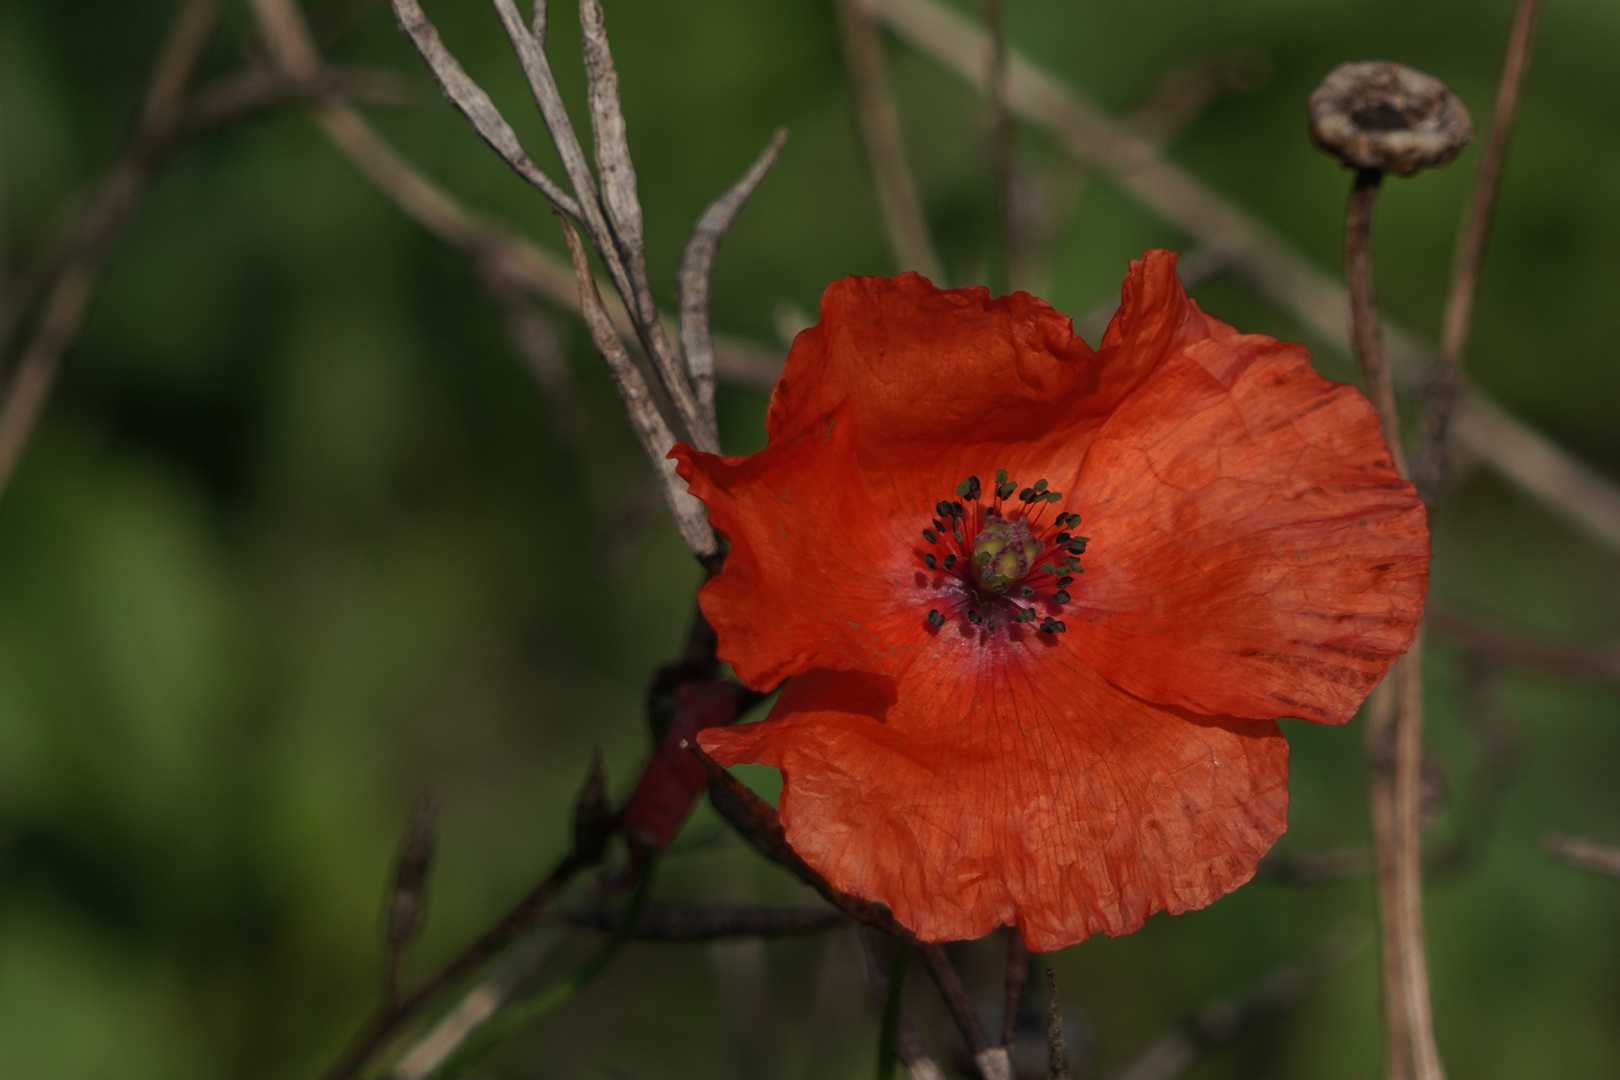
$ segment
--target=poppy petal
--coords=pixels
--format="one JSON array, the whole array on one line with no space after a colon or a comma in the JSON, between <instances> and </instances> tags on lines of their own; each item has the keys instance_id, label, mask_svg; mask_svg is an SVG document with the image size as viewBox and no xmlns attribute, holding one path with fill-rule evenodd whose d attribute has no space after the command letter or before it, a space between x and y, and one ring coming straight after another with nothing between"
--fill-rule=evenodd
<instances>
[{"instance_id":1,"label":"poppy petal","mask_svg":"<svg viewBox=\"0 0 1620 1080\"><path fill-rule=\"evenodd\" d=\"M706 504L713 524L731 544L724 570L700 590L701 609L719 634L721 658L731 664L742 682L757 690L771 690L785 677L815 667L896 670L925 637L928 594L922 591L920 520L915 513L892 517L873 500L855 460L855 410L848 402L794 434L773 438L767 448L749 457L729 458L697 452L682 443L670 452L693 494Z\"/></svg>"},{"instance_id":2,"label":"poppy petal","mask_svg":"<svg viewBox=\"0 0 1620 1080\"><path fill-rule=\"evenodd\" d=\"M1079 481L1079 501L1091 539L1072 626L1085 642L1087 662L1128 692L1162 703L1207 713L1261 717L1288 715L1324 722L1346 721L1414 635L1427 587L1428 543L1424 509L1411 485L1395 473L1375 415L1360 391L1316 375L1303 348L1258 335L1229 334L1186 343L1122 402L1092 441Z\"/></svg>"},{"instance_id":3,"label":"poppy petal","mask_svg":"<svg viewBox=\"0 0 1620 1080\"><path fill-rule=\"evenodd\" d=\"M1259 859L1286 827L1287 747L1273 721L1193 716L1130 697L1062 654L1071 643L984 642L948 631L897 680L856 673L813 671L789 681L769 719L759 723L705 731L700 744L724 764L760 761L783 771L781 818L793 848L837 889L887 904L899 921L928 942L973 938L1016 922L1032 951L1053 951L1099 931L1114 935L1133 932L1155 911L1181 912L1205 906L1251 877Z\"/></svg>"}]
</instances>

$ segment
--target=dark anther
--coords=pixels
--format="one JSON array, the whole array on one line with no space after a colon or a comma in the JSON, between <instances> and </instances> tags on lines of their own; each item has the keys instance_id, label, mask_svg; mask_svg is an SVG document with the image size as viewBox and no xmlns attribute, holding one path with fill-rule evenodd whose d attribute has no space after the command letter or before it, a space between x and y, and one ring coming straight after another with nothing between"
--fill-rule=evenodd
<instances>
[{"instance_id":1,"label":"dark anther","mask_svg":"<svg viewBox=\"0 0 1620 1080\"><path fill-rule=\"evenodd\" d=\"M1060 515L1056 520L1057 524L1062 527L1070 528L1077 527L1081 522L1081 516L1073 512Z\"/></svg>"},{"instance_id":2,"label":"dark anther","mask_svg":"<svg viewBox=\"0 0 1620 1080\"><path fill-rule=\"evenodd\" d=\"M965 512L963 505L959 502L950 502L952 512L952 516L958 519L964 518Z\"/></svg>"},{"instance_id":3,"label":"dark anther","mask_svg":"<svg viewBox=\"0 0 1620 1080\"><path fill-rule=\"evenodd\" d=\"M1015 482L1008 481L999 485L996 492L998 498L1005 499L1011 496L1017 490L1017 486Z\"/></svg>"},{"instance_id":4,"label":"dark anther","mask_svg":"<svg viewBox=\"0 0 1620 1080\"><path fill-rule=\"evenodd\" d=\"M936 504L935 509L936 515L941 519L947 519L953 516L951 509L951 503L947 501L941 501Z\"/></svg>"},{"instance_id":5,"label":"dark anther","mask_svg":"<svg viewBox=\"0 0 1620 1080\"><path fill-rule=\"evenodd\" d=\"M1044 479L1038 479L1033 486L1033 491L1037 493L1044 493L1049 486L1047 481Z\"/></svg>"},{"instance_id":6,"label":"dark anther","mask_svg":"<svg viewBox=\"0 0 1620 1080\"><path fill-rule=\"evenodd\" d=\"M1027 503L1033 501L1036 496L1035 490L1031 487L1027 487L1018 492L1018 496L1021 501Z\"/></svg>"},{"instance_id":7,"label":"dark anther","mask_svg":"<svg viewBox=\"0 0 1620 1080\"><path fill-rule=\"evenodd\" d=\"M931 521L933 529L937 532L943 532L945 528L944 524L937 518Z\"/></svg>"},{"instance_id":8,"label":"dark anther","mask_svg":"<svg viewBox=\"0 0 1620 1080\"><path fill-rule=\"evenodd\" d=\"M1077 555L1085 553L1089 537L1075 537L1067 546L1068 551L1072 554Z\"/></svg>"},{"instance_id":9,"label":"dark anther","mask_svg":"<svg viewBox=\"0 0 1620 1080\"><path fill-rule=\"evenodd\" d=\"M1064 576L1059 578L1056 583L1059 588L1065 588L1073 583L1073 577L1069 576Z\"/></svg>"},{"instance_id":10,"label":"dark anther","mask_svg":"<svg viewBox=\"0 0 1620 1080\"><path fill-rule=\"evenodd\" d=\"M938 537L932 530L926 529L921 532L926 541L931 544L938 542Z\"/></svg>"},{"instance_id":11,"label":"dark anther","mask_svg":"<svg viewBox=\"0 0 1620 1080\"><path fill-rule=\"evenodd\" d=\"M937 562L933 553L925 553L924 557L924 561L928 568L931 570L937 569Z\"/></svg>"},{"instance_id":12,"label":"dark anther","mask_svg":"<svg viewBox=\"0 0 1620 1080\"><path fill-rule=\"evenodd\" d=\"M945 620L943 615L936 609L931 609L928 613L926 619L930 626L937 629L943 626Z\"/></svg>"},{"instance_id":13,"label":"dark anther","mask_svg":"<svg viewBox=\"0 0 1620 1080\"><path fill-rule=\"evenodd\" d=\"M962 531L959 526L954 529L953 537L956 543L961 544L965 543L965 539Z\"/></svg>"},{"instance_id":14,"label":"dark anther","mask_svg":"<svg viewBox=\"0 0 1620 1080\"><path fill-rule=\"evenodd\" d=\"M1066 629L1065 625L1060 621L1047 617L1042 623L1040 627L1041 632L1052 634L1063 633Z\"/></svg>"},{"instance_id":15,"label":"dark anther","mask_svg":"<svg viewBox=\"0 0 1620 1080\"><path fill-rule=\"evenodd\" d=\"M1005 469L998 469L996 475L996 482L998 487L1007 483L1009 479L1009 475Z\"/></svg>"},{"instance_id":16,"label":"dark anther","mask_svg":"<svg viewBox=\"0 0 1620 1080\"><path fill-rule=\"evenodd\" d=\"M947 571L954 569L956 558L955 553L948 553L945 557L944 566Z\"/></svg>"},{"instance_id":17,"label":"dark anther","mask_svg":"<svg viewBox=\"0 0 1620 1080\"><path fill-rule=\"evenodd\" d=\"M1029 598L1034 596L1036 590L1031 586L1025 585L1020 588L1020 592L1023 597Z\"/></svg>"},{"instance_id":18,"label":"dark anther","mask_svg":"<svg viewBox=\"0 0 1620 1080\"><path fill-rule=\"evenodd\" d=\"M1069 593L1063 590L1059 590L1052 595L1052 602L1059 605L1065 604L1069 602L1071 598Z\"/></svg>"},{"instance_id":19,"label":"dark anther","mask_svg":"<svg viewBox=\"0 0 1620 1080\"><path fill-rule=\"evenodd\" d=\"M1071 534L1067 532L1059 532L1054 538L1054 544L1061 546L1066 545L1072 538Z\"/></svg>"},{"instance_id":20,"label":"dark anther","mask_svg":"<svg viewBox=\"0 0 1620 1080\"><path fill-rule=\"evenodd\" d=\"M1033 608L1022 608L1016 617L1016 621L1021 622L1030 622L1034 621L1036 614Z\"/></svg>"},{"instance_id":21,"label":"dark anther","mask_svg":"<svg viewBox=\"0 0 1620 1080\"><path fill-rule=\"evenodd\" d=\"M980 625L984 620L977 610L969 609L966 614L969 622L975 625Z\"/></svg>"},{"instance_id":22,"label":"dark anther","mask_svg":"<svg viewBox=\"0 0 1620 1080\"><path fill-rule=\"evenodd\" d=\"M1045 498L1048 503L1055 504L1061 500L1062 496L1062 492L1053 491L1049 491L1045 493Z\"/></svg>"},{"instance_id":23,"label":"dark anther","mask_svg":"<svg viewBox=\"0 0 1620 1080\"><path fill-rule=\"evenodd\" d=\"M958 495L971 501L979 499L981 492L981 486L979 478L975 475L969 477L958 485L956 491Z\"/></svg>"}]
</instances>

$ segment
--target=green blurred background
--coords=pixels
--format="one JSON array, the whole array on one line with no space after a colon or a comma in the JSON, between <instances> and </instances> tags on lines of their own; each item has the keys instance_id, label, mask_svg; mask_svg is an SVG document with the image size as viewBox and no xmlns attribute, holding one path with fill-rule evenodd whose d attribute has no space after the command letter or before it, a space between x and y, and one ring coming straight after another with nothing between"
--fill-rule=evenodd
<instances>
[{"instance_id":1,"label":"green blurred background","mask_svg":"<svg viewBox=\"0 0 1620 1080\"><path fill-rule=\"evenodd\" d=\"M117 246L45 420L0 508L0 1076L68 1078L305 1077L329 1060L375 1001L385 884L404 818L426 786L442 805L441 849L417 971L447 956L516 898L564 847L567 806L597 744L622 795L650 747L640 702L649 671L679 650L697 572L649 495L646 468L580 324L554 316L575 397L549 401L505 336L501 314L464 261L407 221L326 145L303 109L287 105L208 136L162 167ZM1439 1035L1454 1076L1516 1079L1620 1076L1620 883L1553 863L1536 846L1549 828L1620 841L1620 704L1614 688L1475 661L1441 636L1431 650L1431 735L1452 793L1435 835L1468 839L1471 860L1434 880L1428 903ZM857 140L828 0L607 0L646 214L654 288L668 298L686 230L782 124L793 132L781 161L722 248L715 275L715 326L771 346L835 277L894 271ZM1011 41L1118 114L1149 98L1167 72L1238 51L1243 85L1198 114L1170 153L1218 190L1264 216L1326 268L1336 266L1347 175L1307 145L1302 104L1318 77L1342 59L1397 58L1442 75L1485 121L1508 22L1507 0L1146 0L1134 4L1005 0ZM1611 0L1548 0L1484 281L1469 367L1497 398L1610 476L1620 476L1620 374L1613 333L1620 247L1620 7ZM869 1076L877 1027L848 934L768 944L635 945L597 985L480 1066L491 1077ZM11 0L0 9L0 200L8 293L21 297L118 151L174 9L172 0ZM1201 1003L1249 985L1350 918L1371 925L1371 884L1361 880L1311 889L1260 881L1207 909L1055 957L1089 1076L1107 1076ZM1474 611L1574 640L1620 638L1620 559L1479 469L1449 493L1435 520L1435 596ZM326 0L314 6L333 61L398 68L420 86L417 103L368 115L458 198L561 250L550 212L442 103L382 3ZM993 232L983 106L931 61L891 42L888 58L926 211L956 284L979 280ZM1039 133L1022 131L1019 151L1044 190L1078 195L1041 235L1043 295L1076 317L1115 294L1128 258L1186 241L1100 181L1088 181ZM1297 1008L1198 1061L1191 1077L1370 1077L1379 1071L1375 949L1364 948ZM1381 294L1389 316L1433 340L1474 149L1448 170L1388 186L1376 224ZM1361 725L1329 730L1291 722L1294 810L1287 851L1360 844L1367 838ZM704 807L660 873L658 899L794 902L805 894L727 835ZM538 151L544 142L495 19L482 3L430 4L450 43ZM1235 278L1196 289L1207 309L1244 329L1303 335ZM205 82L257 54L244 4L231 3L200 72ZM1482 812L1482 719L1519 740L1506 794ZM761 446L763 395L732 387L719 401L728 451ZM574 12L558 4L550 52L575 102L581 85ZM961 952L970 981L997 994L999 944ZM913 1001L943 1057L949 1046L920 979ZM1350 377L1324 347L1324 372Z\"/></svg>"}]
</instances>

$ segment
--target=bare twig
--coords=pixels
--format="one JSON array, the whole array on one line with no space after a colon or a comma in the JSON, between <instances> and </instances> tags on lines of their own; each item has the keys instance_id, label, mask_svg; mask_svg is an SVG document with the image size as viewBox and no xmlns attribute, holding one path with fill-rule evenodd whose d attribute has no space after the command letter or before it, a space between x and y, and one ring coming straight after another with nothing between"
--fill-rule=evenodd
<instances>
[{"instance_id":1,"label":"bare twig","mask_svg":"<svg viewBox=\"0 0 1620 1080\"><path fill-rule=\"evenodd\" d=\"M895 919L886 906L841 892L805 862L788 842L776 810L696 745L686 744L686 748L702 763L712 778L711 801L738 833L766 857L788 869L848 915L917 950L967 1044L983 1080L1010 1080L1010 1062L1004 1048L990 1045L957 973L940 946L924 943Z\"/></svg>"},{"instance_id":2,"label":"bare twig","mask_svg":"<svg viewBox=\"0 0 1620 1080\"><path fill-rule=\"evenodd\" d=\"M1449 606L1431 601L1426 617L1431 628L1499 664L1523 665L1570 677L1620 683L1620 644L1598 644L1555 640L1495 624Z\"/></svg>"},{"instance_id":3,"label":"bare twig","mask_svg":"<svg viewBox=\"0 0 1620 1080\"><path fill-rule=\"evenodd\" d=\"M466 992L454 1007L415 1041L399 1058L391 1073L392 1080L427 1080L463 1046L468 1038L492 1018L527 979L536 972L554 950L562 935L555 930L540 930L531 935L495 973Z\"/></svg>"},{"instance_id":4,"label":"bare twig","mask_svg":"<svg viewBox=\"0 0 1620 1080\"><path fill-rule=\"evenodd\" d=\"M378 1050L425 1006L445 991L467 979L544 920L546 904L581 871L601 861L605 841L600 822L604 783L598 754L575 803L574 842L565 856L505 915L413 991L395 1002L385 1000L338 1060L325 1074L326 1080L344 1080L359 1075Z\"/></svg>"},{"instance_id":5,"label":"bare twig","mask_svg":"<svg viewBox=\"0 0 1620 1080\"><path fill-rule=\"evenodd\" d=\"M1423 636L1421 627L1410 648L1394 666L1398 701L1396 710L1394 800L1396 844L1392 872L1399 920L1385 931L1396 935L1400 954L1400 974L1411 1033L1411 1053L1415 1080L1443 1080L1444 1074L1434 1030L1423 920L1422 848L1420 835L1423 698Z\"/></svg>"},{"instance_id":6,"label":"bare twig","mask_svg":"<svg viewBox=\"0 0 1620 1080\"><path fill-rule=\"evenodd\" d=\"M658 314L646 275L640 216L617 100L617 78L606 50L605 32L598 11L593 22L589 10L592 0L583 0L581 11L594 123L607 126L595 131L599 162L606 159L612 167L612 176L603 175L604 197L613 204L605 210L543 49L519 14L513 0L492 0L567 174L580 208L577 219L605 266L628 311L652 367L694 446L711 453L718 450L717 434L707 426ZM626 209L626 202L636 205L634 215ZM394 0L398 4L412 3L416 0Z\"/></svg>"},{"instance_id":7,"label":"bare twig","mask_svg":"<svg viewBox=\"0 0 1620 1080\"><path fill-rule=\"evenodd\" d=\"M1010 1052L1014 1041L1025 988L1029 974L1029 951L1017 927L1009 927L1007 931L1005 979L1005 997L1001 1045Z\"/></svg>"},{"instance_id":8,"label":"bare twig","mask_svg":"<svg viewBox=\"0 0 1620 1080\"><path fill-rule=\"evenodd\" d=\"M1356 173L1346 218L1345 277L1350 306L1353 350L1367 394L1376 409L1396 468L1403 476L1407 472L1391 378L1387 367L1374 289L1370 245L1371 214L1383 175L1380 169L1361 169Z\"/></svg>"},{"instance_id":9,"label":"bare twig","mask_svg":"<svg viewBox=\"0 0 1620 1080\"><path fill-rule=\"evenodd\" d=\"M1620 878L1620 847L1596 842L1589 839L1558 833L1549 833L1542 839L1542 847L1550 855L1572 866Z\"/></svg>"},{"instance_id":10,"label":"bare twig","mask_svg":"<svg viewBox=\"0 0 1620 1080\"><path fill-rule=\"evenodd\" d=\"M1049 968L1045 972L1048 990L1046 1035L1048 1050L1048 1080L1072 1080L1063 1028L1062 1013L1057 990L1055 972Z\"/></svg>"},{"instance_id":11,"label":"bare twig","mask_svg":"<svg viewBox=\"0 0 1620 1080\"><path fill-rule=\"evenodd\" d=\"M668 455L676 440L655 403L641 373L615 332L601 301L584 247L566 218L559 216L579 283L581 309L595 346L609 368L630 421L656 472L660 475L664 497L684 542L701 561L715 555L719 547L702 503L690 494Z\"/></svg>"},{"instance_id":12,"label":"bare twig","mask_svg":"<svg viewBox=\"0 0 1620 1080\"><path fill-rule=\"evenodd\" d=\"M1072 88L1014 51L1008 56L1007 105L1015 116L1054 135L1069 154L1110 177L1126 194L1209 249L1225 252L1265 297L1341 350L1348 350L1348 309L1343 289L1271 228L1159 155L1152 143L1110 120ZM1496 406L1479 389L1471 387L1454 425L1459 444L1494 467L1548 507L1611 547L1620 548L1620 488ZM858 0L863 10L965 81L982 89L985 36L981 29L937 0ZM1387 325L1387 342L1393 374L1398 380L1415 381L1427 353L1411 339ZM1516 454L1529 449L1535 460L1520 462Z\"/></svg>"},{"instance_id":13,"label":"bare twig","mask_svg":"<svg viewBox=\"0 0 1620 1080\"><path fill-rule=\"evenodd\" d=\"M386 951L384 989L384 1000L392 1006L398 999L404 961L410 946L419 932L424 914L428 879L436 845L437 809L432 793L427 793L421 798L410 819L398 854L394 887L390 897L385 930Z\"/></svg>"},{"instance_id":14,"label":"bare twig","mask_svg":"<svg viewBox=\"0 0 1620 1080\"><path fill-rule=\"evenodd\" d=\"M929 1053L914 1025L903 1008L896 1014L895 1050L900 1060L906 1067L911 1080L944 1080L943 1070ZM862 962L872 994L882 1007L889 999L889 975L878 948L878 939L875 933L865 928L857 928L857 937L861 947Z\"/></svg>"},{"instance_id":15,"label":"bare twig","mask_svg":"<svg viewBox=\"0 0 1620 1080\"><path fill-rule=\"evenodd\" d=\"M932 242L902 141L895 104L885 75L881 41L875 26L856 0L835 0L846 70L858 124L874 182L891 249L900 270L915 270L939 285L945 284L943 267Z\"/></svg>"},{"instance_id":16,"label":"bare twig","mask_svg":"<svg viewBox=\"0 0 1620 1080\"><path fill-rule=\"evenodd\" d=\"M679 942L706 941L740 937L782 937L820 934L848 923L848 915L836 908L824 904L781 908L710 906L698 907L652 906L641 913L631 933L637 940ZM564 913L558 917L571 924L610 933L618 930L623 921L624 913L604 910L584 910Z\"/></svg>"},{"instance_id":17,"label":"bare twig","mask_svg":"<svg viewBox=\"0 0 1620 1080\"><path fill-rule=\"evenodd\" d=\"M918 950L918 954L936 985L947 1008L966 1041L976 1067L984 1080L1011 1080L1010 1056L1006 1047L992 1044L984 1032L978 1016L957 972L940 944L924 944Z\"/></svg>"},{"instance_id":18,"label":"bare twig","mask_svg":"<svg viewBox=\"0 0 1620 1080\"><path fill-rule=\"evenodd\" d=\"M1425 410L1419 482L1431 501L1449 474L1448 445L1452 417L1463 398L1462 370L1480 273L1485 254L1504 161L1516 114L1535 30L1541 0L1517 0L1490 129L1475 181L1467 216L1459 238L1443 320L1438 362L1425 384Z\"/></svg>"},{"instance_id":19,"label":"bare twig","mask_svg":"<svg viewBox=\"0 0 1620 1080\"><path fill-rule=\"evenodd\" d=\"M181 98L219 16L220 0L183 0L147 89L139 118L125 150L101 186L92 209L80 226L69 254L25 350L10 371L0 406L0 494L5 490L52 387L64 351L77 335L111 242L133 208L156 153L169 138L181 111Z\"/></svg>"},{"instance_id":20,"label":"bare twig","mask_svg":"<svg viewBox=\"0 0 1620 1080\"><path fill-rule=\"evenodd\" d=\"M1348 924L1337 929L1304 954L1275 969L1253 989L1203 1006L1188 1021L1157 1039L1143 1055L1115 1076L1114 1080L1169 1080L1185 1071L1204 1052L1229 1043L1259 1025L1292 1009L1366 945L1367 935L1361 928Z\"/></svg>"},{"instance_id":21,"label":"bare twig","mask_svg":"<svg viewBox=\"0 0 1620 1080\"><path fill-rule=\"evenodd\" d=\"M988 46L985 52L985 95L990 111L990 148L993 196L999 236L1001 241L1001 287L991 286L994 293L1010 292L1020 286L1023 277L1021 231L1013 125L1006 98L1006 72L1007 48L1001 0L980 0L980 9L988 37Z\"/></svg>"},{"instance_id":22,"label":"bare twig","mask_svg":"<svg viewBox=\"0 0 1620 1080\"><path fill-rule=\"evenodd\" d=\"M679 274L680 296L680 340L698 405L706 424L712 428L716 426L714 394L715 372L715 351L711 329L709 305L712 269L718 247L742 209L774 164L787 138L787 129L778 129L767 148L735 184L711 204L700 217L684 250Z\"/></svg>"},{"instance_id":23,"label":"bare twig","mask_svg":"<svg viewBox=\"0 0 1620 1080\"><path fill-rule=\"evenodd\" d=\"M416 0L393 0L392 7L400 25L429 66L445 95L467 119L477 133L519 175L572 217L580 219L580 206L537 166L522 147L514 131L501 115L487 94L465 71L444 45L437 31Z\"/></svg>"}]
</instances>

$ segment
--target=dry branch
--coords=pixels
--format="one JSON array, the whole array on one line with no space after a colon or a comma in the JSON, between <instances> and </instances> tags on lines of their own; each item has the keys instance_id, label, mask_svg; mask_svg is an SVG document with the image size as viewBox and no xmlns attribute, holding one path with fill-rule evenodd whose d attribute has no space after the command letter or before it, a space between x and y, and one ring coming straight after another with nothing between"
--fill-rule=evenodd
<instances>
[{"instance_id":1,"label":"dry branch","mask_svg":"<svg viewBox=\"0 0 1620 1080\"><path fill-rule=\"evenodd\" d=\"M1600 843L1584 838L1551 832L1542 839L1542 846L1547 853L1571 866L1620 878L1620 847Z\"/></svg>"},{"instance_id":2,"label":"dry branch","mask_svg":"<svg viewBox=\"0 0 1620 1080\"><path fill-rule=\"evenodd\" d=\"M1347 306L1343 289L1272 229L1160 156L1153 144L1111 120L1070 87L1013 50L1007 67L1007 103L1013 115L1052 134L1076 159L1106 175L1127 194L1209 250L1222 252L1251 278L1264 296L1347 355ZM1477 388L1470 388L1456 419L1458 444L1493 466L1543 504L1612 548L1620 548L1620 488L1497 406ZM984 31L936 0L858 0L866 12L966 82L983 90ZM1388 326L1389 357L1397 380L1415 382L1429 354L1408 337Z\"/></svg>"},{"instance_id":3,"label":"dry branch","mask_svg":"<svg viewBox=\"0 0 1620 1080\"><path fill-rule=\"evenodd\" d=\"M50 393L63 353L77 335L111 243L135 205L153 161L172 136L181 114L181 98L219 16L220 0L184 0L148 86L136 128L124 152L102 184L92 208L78 229L68 256L25 350L9 371L0 408L0 495L4 492Z\"/></svg>"},{"instance_id":4,"label":"dry branch","mask_svg":"<svg viewBox=\"0 0 1620 1080\"><path fill-rule=\"evenodd\" d=\"M700 217L684 250L679 273L680 299L680 339L699 408L706 424L712 428L716 426L714 395L716 361L709 306L712 268L719 246L742 209L774 164L787 138L786 128L778 129L767 148L734 185L711 204Z\"/></svg>"}]
</instances>

